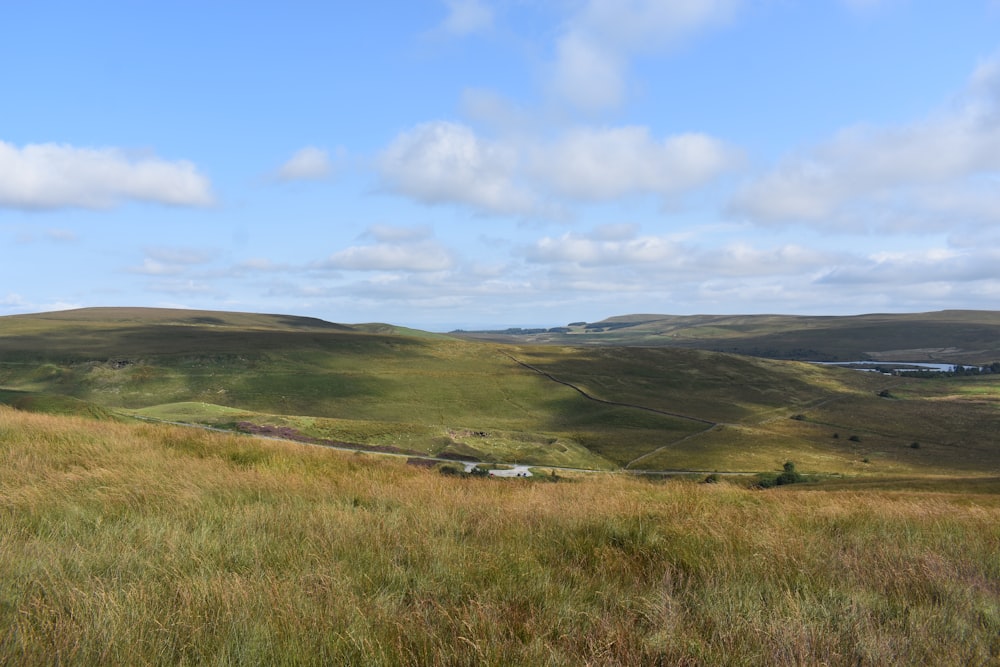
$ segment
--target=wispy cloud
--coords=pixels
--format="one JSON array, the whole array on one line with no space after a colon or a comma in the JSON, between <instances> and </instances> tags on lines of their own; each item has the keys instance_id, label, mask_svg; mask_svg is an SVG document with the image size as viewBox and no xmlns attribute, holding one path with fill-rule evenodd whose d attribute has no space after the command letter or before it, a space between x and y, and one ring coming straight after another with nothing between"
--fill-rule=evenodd
<instances>
[{"instance_id":1,"label":"wispy cloud","mask_svg":"<svg viewBox=\"0 0 1000 667\"><path fill-rule=\"evenodd\" d=\"M668 3L661 0L588 0L576 14L568 20L566 29L557 40L551 74L551 84L554 94L578 108L591 111L616 107L623 102L628 88L627 72L630 59L636 55L668 49L690 35L731 20L742 3L741 0L674 0Z\"/></svg>"},{"instance_id":2,"label":"wispy cloud","mask_svg":"<svg viewBox=\"0 0 1000 667\"><path fill-rule=\"evenodd\" d=\"M328 178L334 171L334 164L327 150L312 146L306 146L295 152L278 170L276 174L277 179L282 182L305 180L322 180ZM337 152L342 156L343 148Z\"/></svg>"},{"instance_id":3,"label":"wispy cloud","mask_svg":"<svg viewBox=\"0 0 1000 667\"><path fill-rule=\"evenodd\" d=\"M879 229L885 232L948 226L960 222L967 224L988 224L1000 219L1000 58L993 58L980 66L952 105L920 121L893 127L854 126L843 130L827 141L786 156L775 168L751 182L733 197L732 211L760 222L799 222L834 228Z\"/></svg>"},{"instance_id":4,"label":"wispy cloud","mask_svg":"<svg viewBox=\"0 0 1000 667\"><path fill-rule=\"evenodd\" d=\"M173 247L161 246L163 247L151 247L144 250L145 257L140 265L131 267L125 270L131 273L157 276L178 275L187 271L190 267L203 265L211 262L215 255L213 251L195 248Z\"/></svg>"},{"instance_id":5,"label":"wispy cloud","mask_svg":"<svg viewBox=\"0 0 1000 667\"><path fill-rule=\"evenodd\" d=\"M441 29L446 33L458 36L464 36L489 29L493 25L494 13L490 5L482 0L444 0L448 8L448 13L441 25Z\"/></svg>"},{"instance_id":6,"label":"wispy cloud","mask_svg":"<svg viewBox=\"0 0 1000 667\"><path fill-rule=\"evenodd\" d=\"M349 247L335 253L325 260L317 264L315 268L347 271L431 272L448 270L454 266L454 260L449 250L433 238L429 229L424 227L412 228L379 225L370 229L367 235L373 239L374 243Z\"/></svg>"}]
</instances>

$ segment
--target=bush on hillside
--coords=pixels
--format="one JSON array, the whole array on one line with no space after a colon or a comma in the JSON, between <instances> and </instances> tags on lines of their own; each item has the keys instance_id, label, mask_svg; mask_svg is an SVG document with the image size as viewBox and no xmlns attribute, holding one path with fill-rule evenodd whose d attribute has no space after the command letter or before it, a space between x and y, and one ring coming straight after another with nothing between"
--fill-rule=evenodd
<instances>
[{"instance_id":1,"label":"bush on hillside","mask_svg":"<svg viewBox=\"0 0 1000 667\"><path fill-rule=\"evenodd\" d=\"M442 463L437 468L438 472L443 475L456 476L464 474L464 470L463 467L457 464L447 463Z\"/></svg>"},{"instance_id":2,"label":"bush on hillside","mask_svg":"<svg viewBox=\"0 0 1000 667\"><path fill-rule=\"evenodd\" d=\"M755 486L759 488L765 489L773 487L798 483L804 481L803 476L796 471L794 462L788 461L783 466L783 471L779 474L764 474L759 476L758 481Z\"/></svg>"}]
</instances>

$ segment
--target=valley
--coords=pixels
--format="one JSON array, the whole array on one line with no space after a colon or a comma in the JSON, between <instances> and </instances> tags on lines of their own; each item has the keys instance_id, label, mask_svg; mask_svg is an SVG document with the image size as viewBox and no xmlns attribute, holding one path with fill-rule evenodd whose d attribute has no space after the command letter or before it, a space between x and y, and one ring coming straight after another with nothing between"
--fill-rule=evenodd
<instances>
[{"instance_id":1,"label":"valley","mask_svg":"<svg viewBox=\"0 0 1000 667\"><path fill-rule=\"evenodd\" d=\"M779 470L784 461L793 460L803 469L820 475L991 474L1000 473L1000 450L993 435L1000 430L1000 373L929 380L685 347L623 345L572 345L465 339L380 325L344 325L291 316L146 309L86 309L0 318L0 400L17 407L191 423L244 432L283 430L292 440L333 443L350 448L458 460L602 470L752 472ZM820 346L831 350L844 339L862 336L834 317Z\"/></svg>"}]
</instances>

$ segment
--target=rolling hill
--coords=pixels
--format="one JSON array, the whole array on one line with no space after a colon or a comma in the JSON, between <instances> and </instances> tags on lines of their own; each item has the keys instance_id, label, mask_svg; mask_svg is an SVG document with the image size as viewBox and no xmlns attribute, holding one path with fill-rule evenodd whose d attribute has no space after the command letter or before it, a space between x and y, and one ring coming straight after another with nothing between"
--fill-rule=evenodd
<instances>
[{"instance_id":1,"label":"rolling hill","mask_svg":"<svg viewBox=\"0 0 1000 667\"><path fill-rule=\"evenodd\" d=\"M614 317L592 323L574 323L566 327L528 333L507 332L456 332L464 338L513 343L588 345L661 346L702 349L779 359L822 361L863 360L987 364L1000 359L1000 311L951 311L915 314L873 314L853 316L717 315L678 316L643 314Z\"/></svg>"},{"instance_id":2,"label":"rolling hill","mask_svg":"<svg viewBox=\"0 0 1000 667\"><path fill-rule=\"evenodd\" d=\"M937 472L963 475L1000 472L1000 449L994 439L1000 425L1000 376L919 380L683 347L656 347L516 344L461 339L375 324L349 326L293 316L133 308L89 309L0 318L0 401L27 409L184 422L251 432L267 432L316 443L464 460L511 462L590 469L652 471L768 471L791 459L807 472L897 475ZM826 327L828 342L851 328ZM764 322L750 318L747 331L761 331ZM618 328L658 328L647 322Z\"/></svg>"}]
</instances>

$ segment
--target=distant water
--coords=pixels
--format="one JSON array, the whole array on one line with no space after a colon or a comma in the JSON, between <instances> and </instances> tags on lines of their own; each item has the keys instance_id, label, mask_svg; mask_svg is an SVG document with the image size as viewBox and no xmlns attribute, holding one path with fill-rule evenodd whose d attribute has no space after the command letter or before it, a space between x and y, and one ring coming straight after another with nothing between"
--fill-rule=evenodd
<instances>
[{"instance_id":1,"label":"distant water","mask_svg":"<svg viewBox=\"0 0 1000 667\"><path fill-rule=\"evenodd\" d=\"M967 369L975 368L975 366L961 366L953 364L897 361L887 361L883 362L867 360L859 361L835 362L810 362L825 365L829 365L849 367L865 371L875 371L890 370L903 372L916 371L953 372L959 367Z\"/></svg>"}]
</instances>

